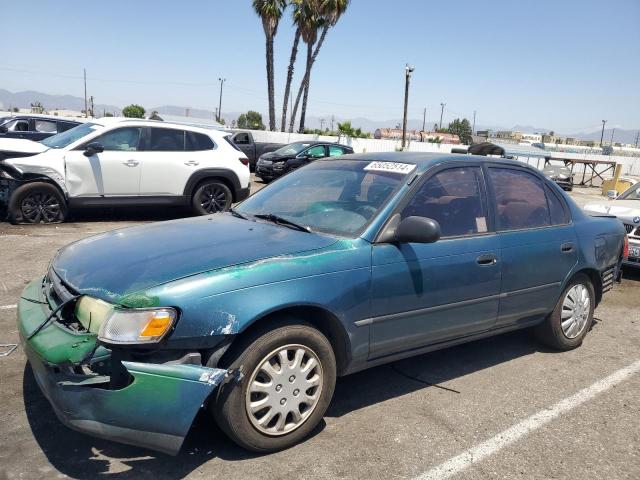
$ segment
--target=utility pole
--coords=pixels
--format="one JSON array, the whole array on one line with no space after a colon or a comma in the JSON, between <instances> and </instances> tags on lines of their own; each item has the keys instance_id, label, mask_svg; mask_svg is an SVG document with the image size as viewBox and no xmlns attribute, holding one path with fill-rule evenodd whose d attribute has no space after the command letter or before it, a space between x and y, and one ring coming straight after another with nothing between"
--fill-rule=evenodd
<instances>
[{"instance_id":1,"label":"utility pole","mask_svg":"<svg viewBox=\"0 0 640 480\"><path fill-rule=\"evenodd\" d=\"M323 118L321 118L320 121L320 130L323 130L324 128L325 119Z\"/></svg>"},{"instance_id":2,"label":"utility pole","mask_svg":"<svg viewBox=\"0 0 640 480\"><path fill-rule=\"evenodd\" d=\"M409 87L411 74L414 70L414 68L409 66L409 64L406 64L405 69L405 86L404 109L403 123L402 138L402 147L404 150L406 143L406 137L407 119L408 101Z\"/></svg>"},{"instance_id":3,"label":"utility pole","mask_svg":"<svg viewBox=\"0 0 640 480\"><path fill-rule=\"evenodd\" d=\"M227 78L219 78L220 85L219 104L218 110L217 113L217 121L220 122L221 118L221 108L222 96L223 84L225 83L226 79Z\"/></svg>"},{"instance_id":4,"label":"utility pole","mask_svg":"<svg viewBox=\"0 0 640 480\"><path fill-rule=\"evenodd\" d=\"M640 131L639 131L636 136L635 144L635 148L638 148L638 143L640 139Z\"/></svg>"},{"instance_id":5,"label":"utility pole","mask_svg":"<svg viewBox=\"0 0 640 480\"><path fill-rule=\"evenodd\" d=\"M91 117L94 117L94 97L92 96L90 96L90 106Z\"/></svg>"},{"instance_id":6,"label":"utility pole","mask_svg":"<svg viewBox=\"0 0 640 480\"><path fill-rule=\"evenodd\" d=\"M603 138L605 125L607 121L608 120L602 120L602 130L600 143L600 147L604 146L603 145Z\"/></svg>"},{"instance_id":7,"label":"utility pole","mask_svg":"<svg viewBox=\"0 0 640 480\"><path fill-rule=\"evenodd\" d=\"M613 141L615 130L615 126L612 130L610 141L610 145L613 146Z\"/></svg>"},{"instance_id":8,"label":"utility pole","mask_svg":"<svg viewBox=\"0 0 640 480\"><path fill-rule=\"evenodd\" d=\"M89 117L88 116L88 111L87 113L88 108L87 99L86 77L86 67L84 70L83 68L84 86L84 98L85 114L85 118Z\"/></svg>"},{"instance_id":9,"label":"utility pole","mask_svg":"<svg viewBox=\"0 0 640 480\"><path fill-rule=\"evenodd\" d=\"M444 107L445 107L446 103L441 103L441 113L439 127L440 131L442 128L442 123Z\"/></svg>"},{"instance_id":10,"label":"utility pole","mask_svg":"<svg viewBox=\"0 0 640 480\"><path fill-rule=\"evenodd\" d=\"M331 132L335 131L334 130L334 116L332 113L331 120Z\"/></svg>"},{"instance_id":11,"label":"utility pole","mask_svg":"<svg viewBox=\"0 0 640 480\"><path fill-rule=\"evenodd\" d=\"M426 106L423 111L423 120L422 129L423 133L425 131L426 117Z\"/></svg>"},{"instance_id":12,"label":"utility pole","mask_svg":"<svg viewBox=\"0 0 640 480\"><path fill-rule=\"evenodd\" d=\"M476 114L476 112L474 109L473 116L472 134L473 136L475 133Z\"/></svg>"}]
</instances>

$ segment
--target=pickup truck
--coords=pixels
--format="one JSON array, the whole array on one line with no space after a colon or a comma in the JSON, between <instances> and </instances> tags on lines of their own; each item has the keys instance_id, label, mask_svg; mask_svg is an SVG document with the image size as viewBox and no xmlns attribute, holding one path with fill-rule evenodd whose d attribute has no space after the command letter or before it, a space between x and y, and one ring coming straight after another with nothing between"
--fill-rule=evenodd
<instances>
[{"instance_id":1,"label":"pickup truck","mask_svg":"<svg viewBox=\"0 0 640 480\"><path fill-rule=\"evenodd\" d=\"M286 144L278 143L255 142L255 141L251 133L247 131L238 131L233 133L231 139L236 146L248 157L250 168L254 172L257 160L262 154L274 151Z\"/></svg>"}]
</instances>

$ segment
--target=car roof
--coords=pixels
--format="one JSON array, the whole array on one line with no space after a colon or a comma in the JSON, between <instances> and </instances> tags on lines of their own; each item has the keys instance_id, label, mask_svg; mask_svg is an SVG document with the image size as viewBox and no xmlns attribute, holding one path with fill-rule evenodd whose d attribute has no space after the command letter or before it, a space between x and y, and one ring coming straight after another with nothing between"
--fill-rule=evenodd
<instances>
[{"instance_id":1,"label":"car roof","mask_svg":"<svg viewBox=\"0 0 640 480\"><path fill-rule=\"evenodd\" d=\"M291 142L288 144L307 144L311 146L318 145L333 145L347 148L352 149L352 147L348 145L342 144L335 142L323 140L298 140L300 141Z\"/></svg>"},{"instance_id":2,"label":"car roof","mask_svg":"<svg viewBox=\"0 0 640 480\"><path fill-rule=\"evenodd\" d=\"M229 132L210 126L194 123L170 122L166 121L137 118L117 117L103 117L101 118L92 120L92 122L103 126L112 126L115 124L138 126L143 126L163 128L171 128L184 129L202 133L219 138L229 135Z\"/></svg>"},{"instance_id":3,"label":"car roof","mask_svg":"<svg viewBox=\"0 0 640 480\"><path fill-rule=\"evenodd\" d=\"M1 118L12 119L10 118L21 119L28 119L30 118L57 121L62 121L67 122L78 123L78 124L87 122L88 119L82 118L70 117L44 114L26 113L9 112L9 115L0 115Z\"/></svg>"},{"instance_id":4,"label":"car roof","mask_svg":"<svg viewBox=\"0 0 640 480\"><path fill-rule=\"evenodd\" d=\"M394 162L415 164L419 171L424 171L434 165L444 162L466 162L473 161L497 163L528 168L534 171L538 172L538 170L520 161L496 157L490 157L477 155L445 153L409 152L372 152L368 153L352 154L335 158L364 161Z\"/></svg>"}]
</instances>

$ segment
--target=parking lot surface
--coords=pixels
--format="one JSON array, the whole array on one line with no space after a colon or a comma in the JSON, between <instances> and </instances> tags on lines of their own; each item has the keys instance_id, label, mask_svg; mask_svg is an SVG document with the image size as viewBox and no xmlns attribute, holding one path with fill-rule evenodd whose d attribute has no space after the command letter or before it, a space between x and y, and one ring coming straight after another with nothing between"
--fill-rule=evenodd
<instances>
[{"instance_id":1,"label":"parking lot surface","mask_svg":"<svg viewBox=\"0 0 640 480\"><path fill-rule=\"evenodd\" d=\"M21 348L0 360L0 478L189 478L355 478L378 479L398 478L549 479L640 479L640 272L629 271L595 312L596 322L581 348L563 354L542 348L524 330L397 362L339 379L334 398L322 424L306 442L280 453L260 456L246 452L228 441L205 414L200 415L177 458L84 436L61 425L36 385ZM48 226L14 226L0 222L0 343L18 343L14 306L22 288L31 279L43 273L56 250L73 241L103 231L183 216L185 211L105 211L77 214L70 223ZM580 190L573 195L581 205L593 199L592 191Z\"/></svg>"}]
</instances>

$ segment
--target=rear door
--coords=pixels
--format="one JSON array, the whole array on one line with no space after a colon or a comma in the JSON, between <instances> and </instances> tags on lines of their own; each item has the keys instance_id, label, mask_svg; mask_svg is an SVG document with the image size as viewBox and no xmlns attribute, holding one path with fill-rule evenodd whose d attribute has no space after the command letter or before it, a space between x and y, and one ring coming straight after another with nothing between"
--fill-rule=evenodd
<instances>
[{"instance_id":1,"label":"rear door","mask_svg":"<svg viewBox=\"0 0 640 480\"><path fill-rule=\"evenodd\" d=\"M65 155L67 184L71 197L116 196L135 196L139 194L142 163L139 151L142 140L142 127L120 127L108 131L97 137L92 139L81 146ZM87 143L100 143L105 151L87 157L83 154Z\"/></svg>"},{"instance_id":2,"label":"rear door","mask_svg":"<svg viewBox=\"0 0 640 480\"><path fill-rule=\"evenodd\" d=\"M502 255L502 281L500 305L497 326L501 326L540 319L552 310L560 294L563 281L577 261L577 244L575 231L570 222L569 209L560 196L551 189L542 178L529 170L515 166L493 166L485 167L490 181L491 196L496 206L496 222Z\"/></svg>"}]
</instances>

